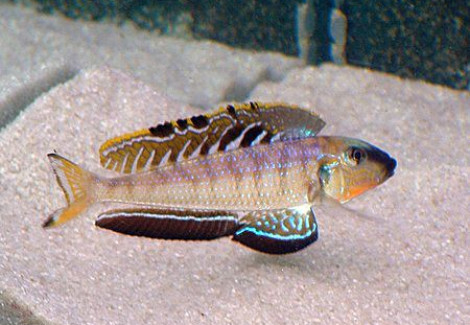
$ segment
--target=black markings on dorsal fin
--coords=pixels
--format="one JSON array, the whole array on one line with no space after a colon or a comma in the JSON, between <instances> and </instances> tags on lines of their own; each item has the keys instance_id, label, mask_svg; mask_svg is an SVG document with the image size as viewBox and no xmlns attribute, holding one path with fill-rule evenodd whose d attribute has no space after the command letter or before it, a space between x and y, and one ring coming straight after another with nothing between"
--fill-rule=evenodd
<instances>
[{"instance_id":1,"label":"black markings on dorsal fin","mask_svg":"<svg viewBox=\"0 0 470 325\"><path fill-rule=\"evenodd\" d=\"M225 151L292 139L299 139L312 137L321 130L325 123L316 115L295 106L279 103L259 103L254 101L250 103L226 105L215 112L172 121L160 124L151 128L123 135L106 141L100 148L100 162L106 169L112 169L125 173L132 173L144 170L148 170L160 165L172 163L177 160L191 159L220 151ZM170 149L171 155L163 160ZM264 129L261 133L259 126Z\"/></svg>"},{"instance_id":2,"label":"black markings on dorsal fin","mask_svg":"<svg viewBox=\"0 0 470 325\"><path fill-rule=\"evenodd\" d=\"M207 117L203 115L197 115L199 116L195 116L191 117L191 121L193 124L195 128L203 128L209 125L209 121Z\"/></svg>"},{"instance_id":3,"label":"black markings on dorsal fin","mask_svg":"<svg viewBox=\"0 0 470 325\"><path fill-rule=\"evenodd\" d=\"M233 105L228 105L227 108L227 110L229 114L233 119L237 119L237 116L235 108Z\"/></svg>"},{"instance_id":4,"label":"black markings on dorsal fin","mask_svg":"<svg viewBox=\"0 0 470 325\"><path fill-rule=\"evenodd\" d=\"M174 128L172 124L169 122L165 122L165 123L157 125L159 126L153 127L152 127L148 130L150 131L152 135L163 138L168 136L172 134L174 132Z\"/></svg>"},{"instance_id":5,"label":"black markings on dorsal fin","mask_svg":"<svg viewBox=\"0 0 470 325\"><path fill-rule=\"evenodd\" d=\"M236 125L236 126L227 131L220 141L220 143L218 149L220 151L224 151L228 144L237 138L243 132L244 128L240 125Z\"/></svg>"},{"instance_id":6,"label":"black markings on dorsal fin","mask_svg":"<svg viewBox=\"0 0 470 325\"><path fill-rule=\"evenodd\" d=\"M250 102L249 105L250 103L250 107L253 111L257 111L255 112L259 111L259 105L255 102Z\"/></svg>"},{"instance_id":7,"label":"black markings on dorsal fin","mask_svg":"<svg viewBox=\"0 0 470 325\"><path fill-rule=\"evenodd\" d=\"M271 143L271 139L273 138L274 134L270 132L268 132L263 138L263 139L259 142L263 144L267 144Z\"/></svg>"},{"instance_id":8,"label":"black markings on dorsal fin","mask_svg":"<svg viewBox=\"0 0 470 325\"><path fill-rule=\"evenodd\" d=\"M176 122L180 129L180 130L184 130L187 129L188 125L188 123L187 119L178 119Z\"/></svg>"},{"instance_id":9,"label":"black markings on dorsal fin","mask_svg":"<svg viewBox=\"0 0 470 325\"><path fill-rule=\"evenodd\" d=\"M250 146L255 139L262 133L264 132L264 128L260 125L257 125L253 127L246 132L241 142L241 147L246 147Z\"/></svg>"},{"instance_id":10,"label":"black markings on dorsal fin","mask_svg":"<svg viewBox=\"0 0 470 325\"><path fill-rule=\"evenodd\" d=\"M206 154L207 156L211 147L211 144L207 141L206 141L201 148L200 153L200 155L205 156Z\"/></svg>"}]
</instances>

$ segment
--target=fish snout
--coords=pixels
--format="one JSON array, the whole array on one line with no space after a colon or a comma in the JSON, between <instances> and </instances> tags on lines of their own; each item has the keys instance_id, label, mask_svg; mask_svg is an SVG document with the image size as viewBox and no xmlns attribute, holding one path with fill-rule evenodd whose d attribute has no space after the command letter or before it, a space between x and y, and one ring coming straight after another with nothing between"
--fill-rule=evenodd
<instances>
[{"instance_id":1,"label":"fish snout","mask_svg":"<svg viewBox=\"0 0 470 325\"><path fill-rule=\"evenodd\" d=\"M372 146L372 148L368 152L369 159L379 165L382 170L381 174L384 177L382 181L384 181L394 175L394 172L398 162L387 153L376 147Z\"/></svg>"},{"instance_id":2,"label":"fish snout","mask_svg":"<svg viewBox=\"0 0 470 325\"><path fill-rule=\"evenodd\" d=\"M395 169L397 165L397 161L394 158L390 157L389 158L386 164L385 165L387 178L393 177Z\"/></svg>"}]
</instances>

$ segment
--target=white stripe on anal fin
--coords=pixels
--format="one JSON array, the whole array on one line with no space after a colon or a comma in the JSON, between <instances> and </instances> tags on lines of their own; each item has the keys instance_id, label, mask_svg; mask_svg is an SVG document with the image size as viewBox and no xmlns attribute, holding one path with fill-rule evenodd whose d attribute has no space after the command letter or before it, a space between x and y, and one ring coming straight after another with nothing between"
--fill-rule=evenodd
<instances>
[{"instance_id":1,"label":"white stripe on anal fin","mask_svg":"<svg viewBox=\"0 0 470 325\"><path fill-rule=\"evenodd\" d=\"M166 213L151 213L143 211L138 211L132 212L123 210L121 211L113 211L105 212L101 214L97 217L96 222L105 219L110 219L118 217L136 217L136 216L148 218L163 219L161 220L167 219L187 221L194 221L198 222L209 221L239 221L236 217L230 215L210 216L195 216L191 215L191 211L189 211L187 216L172 215L170 210Z\"/></svg>"},{"instance_id":2,"label":"white stripe on anal fin","mask_svg":"<svg viewBox=\"0 0 470 325\"><path fill-rule=\"evenodd\" d=\"M98 216L95 223L99 227L130 235L143 236L154 238L193 240L212 239L233 234L239 226L237 217L233 215L217 214L210 212L206 216L202 211L178 210L136 210L132 211L120 210L108 211Z\"/></svg>"}]
</instances>

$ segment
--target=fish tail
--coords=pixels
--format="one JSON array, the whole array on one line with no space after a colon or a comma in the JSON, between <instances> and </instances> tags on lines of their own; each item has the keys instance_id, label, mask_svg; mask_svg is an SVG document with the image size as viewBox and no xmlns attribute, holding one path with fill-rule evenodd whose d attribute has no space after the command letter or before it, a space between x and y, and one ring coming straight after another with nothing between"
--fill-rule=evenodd
<instances>
[{"instance_id":1,"label":"fish tail","mask_svg":"<svg viewBox=\"0 0 470 325\"><path fill-rule=\"evenodd\" d=\"M89 191L90 188L97 176L83 169L76 164L54 153L48 155L52 167L59 185L63 190L67 203L67 207L58 210L51 214L43 225L46 228L59 225L75 217L88 208L93 201Z\"/></svg>"}]
</instances>

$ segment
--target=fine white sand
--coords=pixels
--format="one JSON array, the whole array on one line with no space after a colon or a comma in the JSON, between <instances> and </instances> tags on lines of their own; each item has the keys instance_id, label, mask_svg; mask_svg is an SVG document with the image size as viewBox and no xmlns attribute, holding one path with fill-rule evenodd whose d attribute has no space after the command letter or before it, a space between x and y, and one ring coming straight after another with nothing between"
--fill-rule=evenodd
<instances>
[{"instance_id":1,"label":"fine white sand","mask_svg":"<svg viewBox=\"0 0 470 325\"><path fill-rule=\"evenodd\" d=\"M290 70L298 61L275 56L285 66L276 78L285 75L283 82L261 82L250 95L251 100L282 101L303 106L319 113L329 123L322 133L359 137L382 147L398 160L397 174L385 184L347 205L378 219L370 221L334 207L324 207L317 211L321 234L320 241L301 252L287 256L264 255L235 244L228 239L206 242L162 241L126 236L95 228L93 222L100 208L95 208L64 226L46 231L40 227L47 215L65 204L45 155L53 150L99 173L97 148L109 137L153 125L164 120L186 116L201 111L187 104L206 104L228 99L227 85L241 85L245 92L264 79L269 69L275 70L271 55L251 54L206 42L198 43L146 37L132 30L133 37L117 36L115 27L64 22L60 19L39 16L23 10L0 7L1 25L7 21L9 42L2 34L0 50L10 64L1 61L3 86L9 77L19 81L10 88L0 87L0 108L20 115L0 131L0 323L53 324L464 324L470 324L469 199L470 155L468 149L468 132L470 128L470 95L466 93L353 68L330 66ZM99 56L77 62L69 74L60 65L53 71L55 57L74 57L74 50L84 54L76 57ZM190 68L191 82L184 78L169 79L178 63ZM33 100L41 91L38 80L48 80L50 86L68 80ZM133 64L115 58L131 52L136 50ZM176 42L181 49L190 47L190 54L171 48ZM105 67L101 63L120 68L124 72ZM217 58L213 66L206 58ZM16 99L27 107L16 107ZM153 50L159 62L155 68ZM7 42L17 47L5 49ZM83 70L90 65L95 69Z\"/></svg>"}]
</instances>

